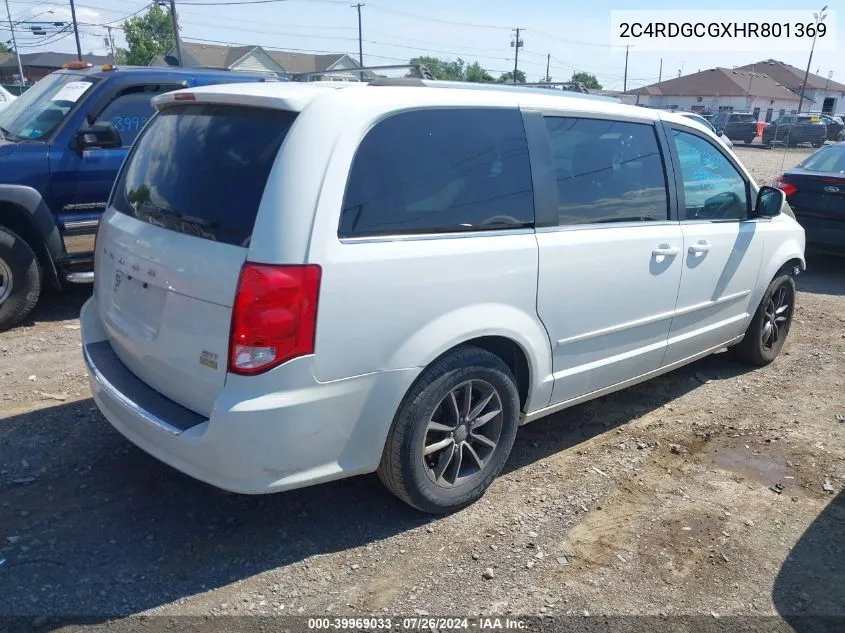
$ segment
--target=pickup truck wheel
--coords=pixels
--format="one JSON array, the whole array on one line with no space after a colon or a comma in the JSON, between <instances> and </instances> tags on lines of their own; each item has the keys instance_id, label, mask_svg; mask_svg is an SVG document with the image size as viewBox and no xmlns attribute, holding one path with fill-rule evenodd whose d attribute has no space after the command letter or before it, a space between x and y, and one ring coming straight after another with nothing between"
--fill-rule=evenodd
<instances>
[{"instance_id":1,"label":"pickup truck wheel","mask_svg":"<svg viewBox=\"0 0 845 633\"><path fill-rule=\"evenodd\" d=\"M389 490L405 502L427 513L443 514L459 510L480 498L504 466L513 445L519 420L520 402L515 380L509 368L498 356L477 347L466 346L444 356L426 369L407 393L397 413L387 438L378 472L379 477Z\"/></svg>"},{"instance_id":2,"label":"pickup truck wheel","mask_svg":"<svg viewBox=\"0 0 845 633\"><path fill-rule=\"evenodd\" d=\"M771 282L747 329L744 339L731 350L738 359L751 364L762 366L769 364L775 359L783 346L788 335L794 311L795 297L795 282L790 275L780 275Z\"/></svg>"},{"instance_id":3,"label":"pickup truck wheel","mask_svg":"<svg viewBox=\"0 0 845 633\"><path fill-rule=\"evenodd\" d=\"M11 328L25 318L37 303L41 290L41 271L35 254L28 244L17 234L6 228L0 226L0 331Z\"/></svg>"}]
</instances>

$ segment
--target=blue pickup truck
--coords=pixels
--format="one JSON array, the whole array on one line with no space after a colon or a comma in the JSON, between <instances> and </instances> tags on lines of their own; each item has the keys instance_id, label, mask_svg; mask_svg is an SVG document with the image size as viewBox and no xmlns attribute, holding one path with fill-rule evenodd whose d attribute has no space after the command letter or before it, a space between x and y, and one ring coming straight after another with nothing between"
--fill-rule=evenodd
<instances>
[{"instance_id":1,"label":"blue pickup truck","mask_svg":"<svg viewBox=\"0 0 845 633\"><path fill-rule=\"evenodd\" d=\"M214 84L271 80L266 75L190 68L95 67L81 62L52 73L0 111L0 332L20 322L33 309L46 283L60 290L68 283L84 283L93 281L93 246L97 225L124 157L138 133L153 114L152 96L177 89Z\"/></svg>"}]
</instances>

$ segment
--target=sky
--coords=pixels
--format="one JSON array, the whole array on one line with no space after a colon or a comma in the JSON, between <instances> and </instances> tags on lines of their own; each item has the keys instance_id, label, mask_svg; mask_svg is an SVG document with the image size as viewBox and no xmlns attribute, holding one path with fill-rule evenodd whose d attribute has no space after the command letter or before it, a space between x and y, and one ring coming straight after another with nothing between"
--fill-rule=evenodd
<instances>
[{"instance_id":1,"label":"sky","mask_svg":"<svg viewBox=\"0 0 845 633\"><path fill-rule=\"evenodd\" d=\"M519 52L519 67L532 82L544 77L547 55L551 55L549 74L553 80L567 81L576 70L595 74L605 89L623 89L626 51L610 46L610 11L616 9L679 9L677 2L574 1L570 0L428 0L424 4L407 0L362 0L364 65L405 64L411 57L428 54L447 59L463 58L467 63L477 61L495 76L513 69L512 29L520 26L523 45ZM262 0L262 4L225 4L244 0L176 0L182 39L212 43L253 44L288 50L347 53L358 58L357 13L352 0ZM756 52L639 52L633 46L628 59L628 89L657 82L661 65L663 79L720 66L729 68L773 58L805 69L809 52L760 51ZM150 0L76 0L83 53L106 53L104 24L121 25L124 17L143 9ZM8 0L13 20L70 20L69 4L60 0ZM820 9L823 2L771 0L707 0L706 9L758 9L762 21L772 9ZM837 28L837 51L815 51L811 70L845 84L845 28ZM61 33L49 38L25 34L20 40L21 52L51 51L76 52L73 37ZM118 47L125 44L119 29L113 31ZM8 26L0 32L0 38L9 39Z\"/></svg>"}]
</instances>

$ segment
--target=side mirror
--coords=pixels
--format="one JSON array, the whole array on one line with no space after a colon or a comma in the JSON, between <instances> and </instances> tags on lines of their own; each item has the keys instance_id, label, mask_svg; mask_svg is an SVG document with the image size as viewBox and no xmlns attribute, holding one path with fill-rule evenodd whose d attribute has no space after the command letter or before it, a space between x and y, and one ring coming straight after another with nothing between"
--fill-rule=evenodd
<instances>
[{"instance_id":1,"label":"side mirror","mask_svg":"<svg viewBox=\"0 0 845 633\"><path fill-rule=\"evenodd\" d=\"M780 214L783 206L786 200L786 196L782 190L772 187L764 186L759 189L756 201L754 212L754 217L774 217Z\"/></svg>"},{"instance_id":2,"label":"side mirror","mask_svg":"<svg viewBox=\"0 0 845 633\"><path fill-rule=\"evenodd\" d=\"M122 140L118 131L114 124L109 121L101 121L93 124L84 126L77 132L72 141L72 148L77 151L96 148L103 149L112 149L122 147Z\"/></svg>"}]
</instances>

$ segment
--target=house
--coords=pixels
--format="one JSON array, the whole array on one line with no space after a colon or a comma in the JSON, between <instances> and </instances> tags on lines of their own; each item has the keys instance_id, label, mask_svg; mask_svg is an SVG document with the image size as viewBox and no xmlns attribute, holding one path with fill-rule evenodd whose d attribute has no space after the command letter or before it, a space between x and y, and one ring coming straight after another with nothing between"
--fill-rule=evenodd
<instances>
[{"instance_id":1,"label":"house","mask_svg":"<svg viewBox=\"0 0 845 633\"><path fill-rule=\"evenodd\" d=\"M356 60L344 53L328 54L315 54L274 50L267 50L259 46L233 46L182 41L183 65L197 67L224 69L246 72L262 72L288 78L294 75L307 75L309 80L357 81L360 73L343 71L356 69L360 67ZM175 48L163 56L158 56L151 61L150 66L165 66L175 64ZM320 76L321 71L328 73ZM372 73L366 73L370 78Z\"/></svg>"},{"instance_id":2,"label":"house","mask_svg":"<svg viewBox=\"0 0 845 633\"><path fill-rule=\"evenodd\" d=\"M831 77L823 77L813 73L809 73L805 93L805 102L802 106L802 111L819 111L829 114L845 112L845 84L833 81ZM735 69L761 73L764 73L796 94L800 95L806 69L801 69L773 59L770 59L741 67ZM811 100L812 108L807 107L807 98Z\"/></svg>"},{"instance_id":3,"label":"house","mask_svg":"<svg viewBox=\"0 0 845 633\"><path fill-rule=\"evenodd\" d=\"M48 52L26 53L21 55L21 63L27 83L31 84L36 82L52 72L61 69L64 64L78 61L76 54ZM0 83L15 84L19 83L18 76L19 72L17 58L14 53L2 53L0 57ZM94 65L113 64L112 56L90 55L83 55L83 60Z\"/></svg>"},{"instance_id":4,"label":"house","mask_svg":"<svg viewBox=\"0 0 845 633\"><path fill-rule=\"evenodd\" d=\"M720 68L706 70L627 91L636 96L637 105L684 110L702 113L716 113L722 111L751 111L759 121L770 121L783 113L797 110L800 96L767 74L748 70Z\"/></svg>"}]
</instances>

